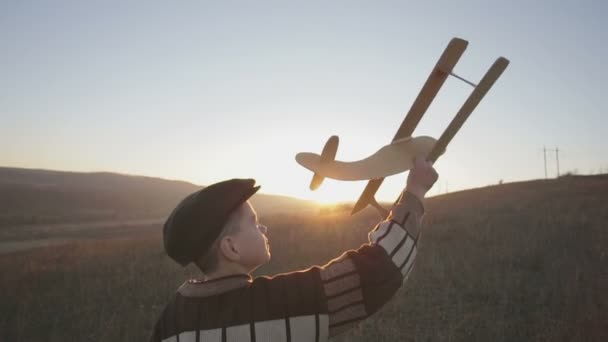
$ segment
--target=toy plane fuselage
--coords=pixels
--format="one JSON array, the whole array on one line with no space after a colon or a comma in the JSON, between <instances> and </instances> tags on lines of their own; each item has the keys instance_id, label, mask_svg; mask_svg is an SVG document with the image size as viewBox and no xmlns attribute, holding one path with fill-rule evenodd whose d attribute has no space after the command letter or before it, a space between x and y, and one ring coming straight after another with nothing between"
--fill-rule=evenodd
<instances>
[{"instance_id":1,"label":"toy plane fuselage","mask_svg":"<svg viewBox=\"0 0 608 342\"><path fill-rule=\"evenodd\" d=\"M416 156L426 157L431 151L437 140L431 137L425 136L409 137L397 140L380 148L377 152L361 160L349 162L334 160L330 160L322 161L322 155L308 152L304 152L296 154L296 161L301 165L321 177L347 181L368 180L382 178L404 172L413 168L413 163Z\"/></svg>"}]
</instances>

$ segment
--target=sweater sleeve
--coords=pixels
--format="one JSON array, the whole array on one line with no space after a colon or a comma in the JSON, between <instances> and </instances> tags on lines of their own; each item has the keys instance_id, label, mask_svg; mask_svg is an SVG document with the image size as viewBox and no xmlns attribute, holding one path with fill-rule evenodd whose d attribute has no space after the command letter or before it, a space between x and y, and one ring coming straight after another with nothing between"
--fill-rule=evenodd
<instances>
[{"instance_id":1,"label":"sweater sleeve","mask_svg":"<svg viewBox=\"0 0 608 342\"><path fill-rule=\"evenodd\" d=\"M347 251L339 257L331 261L319 270L328 311L329 336L334 336L351 328L378 310L391 298L412 271L417 252L417 245L420 235L422 218L424 214L424 208L422 202L414 195L408 192L404 192L399 201L392 209L387 219L378 223L369 234L369 242L356 250Z\"/></svg>"}]
</instances>

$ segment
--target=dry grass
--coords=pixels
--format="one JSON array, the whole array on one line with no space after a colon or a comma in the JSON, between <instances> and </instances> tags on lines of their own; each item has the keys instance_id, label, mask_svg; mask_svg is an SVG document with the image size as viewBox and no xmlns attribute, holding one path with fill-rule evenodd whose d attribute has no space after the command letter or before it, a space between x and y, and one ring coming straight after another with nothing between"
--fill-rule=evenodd
<instances>
[{"instance_id":1,"label":"dry grass","mask_svg":"<svg viewBox=\"0 0 608 342\"><path fill-rule=\"evenodd\" d=\"M423 240L415 269L407 283L383 309L355 329L340 337L337 341L608 341L608 266L608 178L595 179L567 178L549 182L518 183L457 193L428 200ZM159 226L156 232L143 237L97 239L9 254L0 257L0 341L144 341L163 307L177 287L185 278L196 274L192 268L181 269L162 253ZM314 217L281 216L262 218L271 228L273 261L258 272L270 274L321 263L365 241L367 231L376 221L371 212L353 218L327 215Z\"/></svg>"}]
</instances>

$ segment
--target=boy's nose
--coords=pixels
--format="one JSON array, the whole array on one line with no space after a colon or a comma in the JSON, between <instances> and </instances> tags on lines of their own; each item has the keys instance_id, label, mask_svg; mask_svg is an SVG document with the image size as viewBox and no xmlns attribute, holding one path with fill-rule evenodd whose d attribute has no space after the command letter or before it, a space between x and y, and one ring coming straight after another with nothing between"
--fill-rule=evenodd
<instances>
[{"instance_id":1,"label":"boy's nose","mask_svg":"<svg viewBox=\"0 0 608 342\"><path fill-rule=\"evenodd\" d=\"M262 233L265 234L266 234L268 229L265 225L261 224L259 224L259 228Z\"/></svg>"}]
</instances>

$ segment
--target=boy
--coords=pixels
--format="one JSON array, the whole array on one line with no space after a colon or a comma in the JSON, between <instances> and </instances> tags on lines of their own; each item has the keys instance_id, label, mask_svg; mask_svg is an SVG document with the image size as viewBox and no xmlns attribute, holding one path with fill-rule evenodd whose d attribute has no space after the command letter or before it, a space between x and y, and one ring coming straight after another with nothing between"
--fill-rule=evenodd
<instances>
[{"instance_id":1,"label":"boy","mask_svg":"<svg viewBox=\"0 0 608 342\"><path fill-rule=\"evenodd\" d=\"M234 179L214 184L188 196L174 209L164 226L164 244L168 255L183 266L191 262L195 263L207 277L203 281L189 280L182 285L165 309L155 326L151 341L173 341L177 342L198 341L323 341L352 327L375 312L390 299L411 272L416 254L424 209L421 201L438 177L431 163L417 157L414 168L409 173L406 187L387 219L379 223L369 234L369 243L344 253L324 266L270 277L251 278L250 273L270 259L270 253L265 226L260 224L254 211L248 200L259 188L252 179Z\"/></svg>"}]
</instances>

